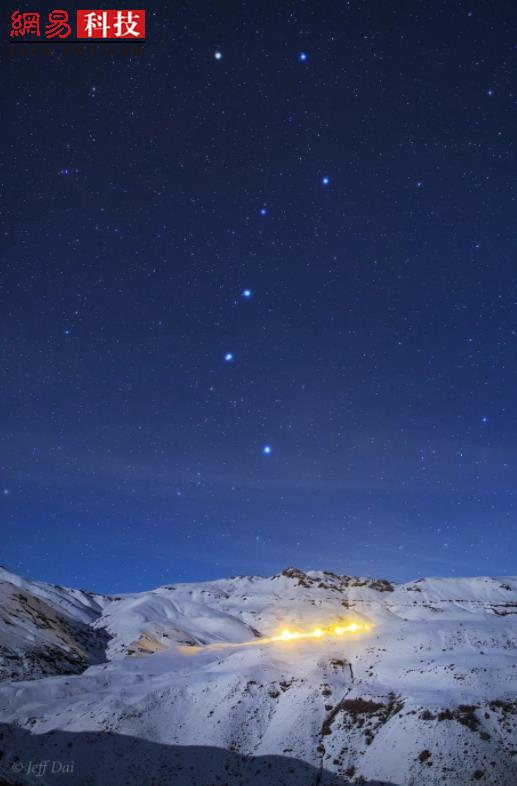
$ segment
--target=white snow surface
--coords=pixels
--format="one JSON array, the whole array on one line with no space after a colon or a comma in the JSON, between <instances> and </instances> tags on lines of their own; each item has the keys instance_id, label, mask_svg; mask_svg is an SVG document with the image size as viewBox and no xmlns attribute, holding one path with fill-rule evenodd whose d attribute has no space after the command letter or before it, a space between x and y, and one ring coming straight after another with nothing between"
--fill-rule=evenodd
<instances>
[{"instance_id":1,"label":"white snow surface","mask_svg":"<svg viewBox=\"0 0 517 786\"><path fill-rule=\"evenodd\" d=\"M3 569L0 573L0 669L5 681L0 684L0 720L4 725L0 774L11 783L54 783L116 786L120 784L231 785L385 783L400 786L465 786L476 782L498 786L517 785L517 577L427 578L400 585L324 572L289 569L270 578L242 577L192 584L176 584L141 593L107 597L25 580ZM374 623L368 632L350 636L267 643L260 639L277 634L282 627L304 630L353 620ZM33 774L29 762L61 761L61 773ZM62 772L67 761L75 771ZM80 662L68 657L80 651Z\"/></svg>"}]
</instances>

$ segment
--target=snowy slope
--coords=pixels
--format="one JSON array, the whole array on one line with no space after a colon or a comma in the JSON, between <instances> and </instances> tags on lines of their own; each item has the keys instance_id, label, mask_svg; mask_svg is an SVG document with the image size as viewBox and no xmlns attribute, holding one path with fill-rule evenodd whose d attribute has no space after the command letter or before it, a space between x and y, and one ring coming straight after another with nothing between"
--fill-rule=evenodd
<instances>
[{"instance_id":1,"label":"snowy slope","mask_svg":"<svg viewBox=\"0 0 517 786\"><path fill-rule=\"evenodd\" d=\"M386 582L290 569L270 578L243 577L197 584L177 584L142 593L108 598L23 580L5 572L0 588L2 602L16 591L47 605L59 617L103 637L105 662L92 665L79 675L60 661L53 670L67 675L3 683L0 689L0 720L9 725L3 731L4 770L12 779L14 762L18 783L55 783L57 776L36 777L27 772L27 761L50 759L76 763L60 784L193 784L303 784L387 783L402 786L463 785L477 782L499 786L517 785L517 578L424 579L397 586ZM38 665L36 654L55 644L56 626L26 615L23 607L9 606L10 623L1 629L1 644L27 664L27 652L31 653L36 678L47 672ZM353 635L266 642L284 627L305 630L352 622L374 624L370 630ZM71 651L77 641L69 631Z\"/></svg>"},{"instance_id":2,"label":"snowy slope","mask_svg":"<svg viewBox=\"0 0 517 786\"><path fill-rule=\"evenodd\" d=\"M0 679L31 679L52 674L67 673L81 673L89 664L103 661L107 640L107 633L104 629L95 630L91 625L101 612L101 608L94 595L80 591L37 582L29 582L0 567Z\"/></svg>"}]
</instances>

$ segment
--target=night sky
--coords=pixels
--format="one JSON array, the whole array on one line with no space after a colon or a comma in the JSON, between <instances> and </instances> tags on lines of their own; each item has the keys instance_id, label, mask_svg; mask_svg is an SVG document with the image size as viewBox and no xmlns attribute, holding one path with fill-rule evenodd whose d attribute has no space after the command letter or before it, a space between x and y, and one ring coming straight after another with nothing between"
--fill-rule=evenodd
<instances>
[{"instance_id":1,"label":"night sky","mask_svg":"<svg viewBox=\"0 0 517 786\"><path fill-rule=\"evenodd\" d=\"M194 2L148 5L148 41L142 45L111 44L10 46L10 6L3 17L0 215L2 237L0 291L0 466L1 564L34 578L105 591L141 590L166 582L203 580L238 574L272 574L288 565L404 580L426 575L508 574L517 572L517 323L516 204L517 12L514 3L396 2Z\"/></svg>"}]
</instances>

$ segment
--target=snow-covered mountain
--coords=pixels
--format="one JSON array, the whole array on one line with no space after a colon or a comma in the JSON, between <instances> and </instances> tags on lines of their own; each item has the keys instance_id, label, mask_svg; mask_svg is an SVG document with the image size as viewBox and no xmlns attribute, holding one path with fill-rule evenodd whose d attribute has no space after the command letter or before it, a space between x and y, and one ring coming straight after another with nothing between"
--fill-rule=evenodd
<instances>
[{"instance_id":1,"label":"snow-covered mountain","mask_svg":"<svg viewBox=\"0 0 517 786\"><path fill-rule=\"evenodd\" d=\"M138 594L106 596L25 580L3 569L0 573L0 668L1 774L7 783L54 783L100 786L163 784L202 786L245 784L304 786L315 784L383 783L404 786L463 786L477 782L498 786L517 785L517 578L422 579L403 585L291 568L270 578L242 577L196 584L177 584ZM311 634L308 638L270 641L284 629Z\"/></svg>"}]
</instances>

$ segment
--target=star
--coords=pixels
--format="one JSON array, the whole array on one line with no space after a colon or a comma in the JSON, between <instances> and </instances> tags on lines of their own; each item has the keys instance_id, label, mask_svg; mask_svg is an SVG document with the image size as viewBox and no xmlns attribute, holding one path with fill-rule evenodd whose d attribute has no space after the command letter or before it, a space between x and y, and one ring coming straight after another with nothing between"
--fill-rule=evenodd
<instances>
[{"instance_id":1,"label":"star","mask_svg":"<svg viewBox=\"0 0 517 786\"><path fill-rule=\"evenodd\" d=\"M263 451L262 451L264 455L270 455L272 452L272 448L270 445L266 445L263 447Z\"/></svg>"},{"instance_id":2,"label":"star","mask_svg":"<svg viewBox=\"0 0 517 786\"><path fill-rule=\"evenodd\" d=\"M308 56L306 52L301 52L298 57L299 61L304 62L306 62L308 58Z\"/></svg>"},{"instance_id":3,"label":"star","mask_svg":"<svg viewBox=\"0 0 517 786\"><path fill-rule=\"evenodd\" d=\"M251 298L252 294L252 291L249 289L247 288L242 291L242 297L246 298L247 299Z\"/></svg>"},{"instance_id":4,"label":"star","mask_svg":"<svg viewBox=\"0 0 517 786\"><path fill-rule=\"evenodd\" d=\"M218 50L214 52L214 59L219 61L221 60L223 56L221 51Z\"/></svg>"},{"instance_id":5,"label":"star","mask_svg":"<svg viewBox=\"0 0 517 786\"><path fill-rule=\"evenodd\" d=\"M330 183L330 179L328 176L324 176L323 178L322 176L321 182L323 186L328 186Z\"/></svg>"},{"instance_id":6,"label":"star","mask_svg":"<svg viewBox=\"0 0 517 786\"><path fill-rule=\"evenodd\" d=\"M3 489L3 493L5 496L9 495L10 492L9 489L5 488Z\"/></svg>"},{"instance_id":7,"label":"star","mask_svg":"<svg viewBox=\"0 0 517 786\"><path fill-rule=\"evenodd\" d=\"M227 362L233 362L234 358L234 354L230 352L229 352L225 354L224 359Z\"/></svg>"},{"instance_id":8,"label":"star","mask_svg":"<svg viewBox=\"0 0 517 786\"><path fill-rule=\"evenodd\" d=\"M488 421L488 417L486 416L482 416L481 418L481 422L484 424L486 424Z\"/></svg>"},{"instance_id":9,"label":"star","mask_svg":"<svg viewBox=\"0 0 517 786\"><path fill-rule=\"evenodd\" d=\"M260 215L262 216L266 216L268 211L267 212L267 208L263 207L260 210Z\"/></svg>"},{"instance_id":10,"label":"star","mask_svg":"<svg viewBox=\"0 0 517 786\"><path fill-rule=\"evenodd\" d=\"M68 336L71 335L71 330L67 328L67 329L64 330L64 335Z\"/></svg>"}]
</instances>

